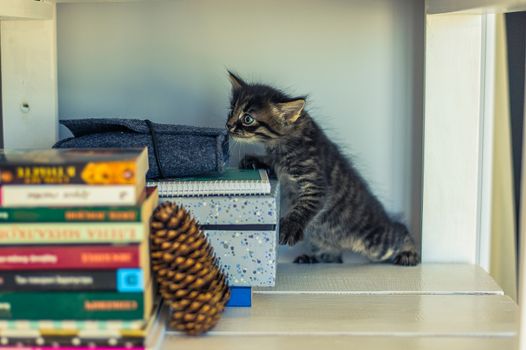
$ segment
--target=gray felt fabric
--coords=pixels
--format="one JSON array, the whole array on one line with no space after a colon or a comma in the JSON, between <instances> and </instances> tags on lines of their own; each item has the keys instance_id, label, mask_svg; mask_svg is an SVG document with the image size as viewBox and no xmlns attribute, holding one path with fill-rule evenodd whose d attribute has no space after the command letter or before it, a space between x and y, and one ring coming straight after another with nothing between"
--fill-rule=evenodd
<instances>
[{"instance_id":1,"label":"gray felt fabric","mask_svg":"<svg viewBox=\"0 0 526 350\"><path fill-rule=\"evenodd\" d=\"M228 159L228 138L226 130L220 129L150 123L156 136L157 150L164 177L169 178L201 175L216 172L222 172ZM149 170L147 174L147 179L156 179L161 178L159 169L154 150L154 145L150 129L146 121L133 119L76 119L59 121L72 132L74 136L57 142L53 147L58 148L122 148L147 146L149 154Z\"/></svg>"}]
</instances>

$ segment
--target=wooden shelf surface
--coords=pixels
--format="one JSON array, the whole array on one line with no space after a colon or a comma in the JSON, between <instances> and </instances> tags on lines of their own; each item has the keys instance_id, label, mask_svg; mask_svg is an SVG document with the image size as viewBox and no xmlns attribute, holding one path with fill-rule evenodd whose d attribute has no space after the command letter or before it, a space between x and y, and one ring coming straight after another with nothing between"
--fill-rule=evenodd
<instances>
[{"instance_id":1,"label":"wooden shelf surface","mask_svg":"<svg viewBox=\"0 0 526 350\"><path fill-rule=\"evenodd\" d=\"M186 349L278 349L311 349L328 348L337 350L353 348L362 349L498 349L513 349L518 317L518 307L481 268L472 265L454 264L433 264L410 268L405 268L388 265L301 265L286 264L278 266L277 287L256 290L253 296L253 308L228 308L216 328L202 338L190 338L169 331L164 344L165 349L179 346Z\"/></svg>"},{"instance_id":2,"label":"wooden shelf surface","mask_svg":"<svg viewBox=\"0 0 526 350\"><path fill-rule=\"evenodd\" d=\"M363 265L345 264L318 264L312 265L280 264L277 269L277 282L275 287L269 288L256 288L254 293L261 294L372 294L380 295L399 294L437 295L448 294L488 294L503 295L503 291L491 277L479 266L464 264L425 264L414 267L402 267L384 264L367 264Z\"/></svg>"},{"instance_id":3,"label":"wooden shelf surface","mask_svg":"<svg viewBox=\"0 0 526 350\"><path fill-rule=\"evenodd\" d=\"M406 337L367 337L345 336L287 336L265 337L260 336L216 337L207 336L198 338L168 336L160 350L182 349L189 350L201 350L205 349L216 350L294 350L298 349L305 350L318 350L322 349L341 350L355 349L366 350L390 349L397 350L474 350L510 350L515 349L514 338L478 338L474 337L452 338Z\"/></svg>"},{"instance_id":4,"label":"wooden shelf surface","mask_svg":"<svg viewBox=\"0 0 526 350\"><path fill-rule=\"evenodd\" d=\"M218 325L208 334L221 336L230 335L304 335L407 336L484 336L503 337L515 335L518 314L517 306L508 296L486 295L339 295L309 294L304 295L256 294L253 298L253 306L249 308L228 308Z\"/></svg>"}]
</instances>

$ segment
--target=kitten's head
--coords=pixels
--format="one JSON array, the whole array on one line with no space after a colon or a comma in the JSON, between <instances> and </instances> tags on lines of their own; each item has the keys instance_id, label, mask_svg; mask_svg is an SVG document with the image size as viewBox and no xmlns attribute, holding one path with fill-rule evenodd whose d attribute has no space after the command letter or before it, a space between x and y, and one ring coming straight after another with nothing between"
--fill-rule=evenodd
<instances>
[{"instance_id":1,"label":"kitten's head","mask_svg":"<svg viewBox=\"0 0 526 350\"><path fill-rule=\"evenodd\" d=\"M228 71L232 87L232 93L230 111L226 125L231 136L241 141L271 143L289 135L300 121L304 113L305 97L293 98L278 90L269 86L258 84L247 84L242 79Z\"/></svg>"}]
</instances>

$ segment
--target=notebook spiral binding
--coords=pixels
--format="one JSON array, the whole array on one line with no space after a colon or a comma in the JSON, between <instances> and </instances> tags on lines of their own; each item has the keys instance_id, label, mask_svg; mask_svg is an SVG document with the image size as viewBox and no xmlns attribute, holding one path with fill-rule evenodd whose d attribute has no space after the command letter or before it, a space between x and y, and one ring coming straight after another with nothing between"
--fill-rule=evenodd
<instances>
[{"instance_id":1,"label":"notebook spiral binding","mask_svg":"<svg viewBox=\"0 0 526 350\"><path fill-rule=\"evenodd\" d=\"M193 197L208 196L231 195L251 195L266 194L270 193L270 182L266 171L260 169L260 174L261 180L222 180L200 181L187 181L172 179L157 181L149 181L146 186L158 186L159 197Z\"/></svg>"}]
</instances>

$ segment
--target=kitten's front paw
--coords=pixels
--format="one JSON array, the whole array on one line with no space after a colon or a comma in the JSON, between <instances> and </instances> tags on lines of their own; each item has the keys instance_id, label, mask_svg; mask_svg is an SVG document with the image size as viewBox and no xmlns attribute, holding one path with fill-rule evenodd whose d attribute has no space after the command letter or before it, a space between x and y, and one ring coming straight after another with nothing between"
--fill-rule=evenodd
<instances>
[{"instance_id":1,"label":"kitten's front paw","mask_svg":"<svg viewBox=\"0 0 526 350\"><path fill-rule=\"evenodd\" d=\"M403 266L414 266L419 264L420 262L420 255L415 251L406 251L398 254L392 259L393 264Z\"/></svg>"},{"instance_id":2,"label":"kitten's front paw","mask_svg":"<svg viewBox=\"0 0 526 350\"><path fill-rule=\"evenodd\" d=\"M292 246L298 242L303 239L303 228L300 224L293 220L282 218L280 221L280 236L279 243L283 245L287 244Z\"/></svg>"},{"instance_id":3,"label":"kitten's front paw","mask_svg":"<svg viewBox=\"0 0 526 350\"><path fill-rule=\"evenodd\" d=\"M256 156L250 155L245 155L243 159L241 160L239 164L239 168L244 169L263 169L267 168L267 165L263 162Z\"/></svg>"}]
</instances>

